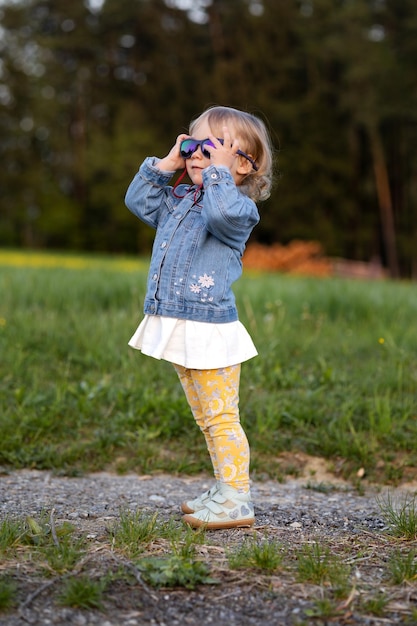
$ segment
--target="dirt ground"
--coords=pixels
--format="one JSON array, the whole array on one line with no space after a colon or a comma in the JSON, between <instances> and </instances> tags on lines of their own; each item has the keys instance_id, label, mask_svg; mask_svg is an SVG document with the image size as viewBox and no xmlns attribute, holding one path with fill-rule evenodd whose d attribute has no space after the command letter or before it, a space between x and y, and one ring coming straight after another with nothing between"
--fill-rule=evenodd
<instances>
[{"instance_id":1,"label":"dirt ground","mask_svg":"<svg viewBox=\"0 0 417 626\"><path fill-rule=\"evenodd\" d=\"M255 528L207 532L203 543L197 546L195 558L208 564L214 584L202 584L191 590L182 587L156 588L146 583L134 562L115 549L109 529L119 518L121 508L157 513L160 520L181 520L179 502L197 494L211 485L209 477L147 476L119 476L109 473L103 473L71 478L38 471L3 472L0 477L0 519L52 514L56 528L65 521L74 525L80 535L88 538L88 553L70 574L95 580L106 575L110 581L106 588L101 608L88 610L61 605L58 600L60 589L68 573L57 575L31 560L29 552L10 558L4 557L0 563L0 579L6 575L15 582L18 590L18 601L16 607L0 613L0 626L54 625L59 626L137 626L216 625L241 626L260 625L299 626L307 624L328 624L380 626L388 624L417 624L417 584L414 580L394 585L387 576L388 555L396 549L408 551L415 549L415 542L397 540L389 535L381 504L387 496L398 502L414 493L414 483L393 490L363 483L359 489L333 475L324 460L307 458L303 464L303 476L283 482L255 481L252 489L256 512ZM303 547L314 543L322 545L349 566L351 571L347 591L339 597L331 580L320 585L300 580L297 571L297 559ZM232 569L227 556L249 539L279 542L285 555L281 566L271 574L256 568ZM157 540L147 547L147 555L160 556L170 551L169 541Z\"/></svg>"}]
</instances>

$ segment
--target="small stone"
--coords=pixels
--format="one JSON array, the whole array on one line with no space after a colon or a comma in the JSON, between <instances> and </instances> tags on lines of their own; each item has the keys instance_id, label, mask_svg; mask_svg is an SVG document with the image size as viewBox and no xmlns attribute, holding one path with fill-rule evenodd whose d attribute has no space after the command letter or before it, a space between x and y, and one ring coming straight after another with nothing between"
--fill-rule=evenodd
<instances>
[{"instance_id":1,"label":"small stone","mask_svg":"<svg viewBox=\"0 0 417 626\"><path fill-rule=\"evenodd\" d=\"M165 500L165 498L161 496L155 495L151 495L150 497L149 495L149 500L156 502L164 502Z\"/></svg>"}]
</instances>

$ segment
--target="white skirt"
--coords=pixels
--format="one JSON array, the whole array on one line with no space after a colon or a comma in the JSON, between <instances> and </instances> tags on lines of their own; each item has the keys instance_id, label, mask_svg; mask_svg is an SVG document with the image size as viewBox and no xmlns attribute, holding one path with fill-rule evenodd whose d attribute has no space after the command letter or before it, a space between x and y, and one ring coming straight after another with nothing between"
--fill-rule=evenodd
<instances>
[{"instance_id":1,"label":"white skirt","mask_svg":"<svg viewBox=\"0 0 417 626\"><path fill-rule=\"evenodd\" d=\"M214 369L238 364L252 358L258 354L250 336L241 322L237 321L229 323L219 324L192 321L160 316L152 316L146 315L129 342L130 346L153 358L166 360L172 363L193 369Z\"/></svg>"}]
</instances>

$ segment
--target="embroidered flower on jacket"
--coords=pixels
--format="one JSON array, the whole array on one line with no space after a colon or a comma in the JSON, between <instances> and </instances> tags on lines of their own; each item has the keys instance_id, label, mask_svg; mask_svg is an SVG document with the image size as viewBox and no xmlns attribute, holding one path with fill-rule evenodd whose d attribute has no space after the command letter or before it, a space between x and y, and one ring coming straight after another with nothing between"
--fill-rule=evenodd
<instances>
[{"instance_id":1,"label":"embroidered flower on jacket","mask_svg":"<svg viewBox=\"0 0 417 626\"><path fill-rule=\"evenodd\" d=\"M206 273L199 276L198 281L190 284L190 289L192 293L199 294L201 293L203 289L209 289L214 286L215 282L212 276L210 276ZM201 300L203 302L207 301L207 293L205 292ZM209 302L213 300L213 298L208 298ZM196 279L196 277L194 274L193 278Z\"/></svg>"},{"instance_id":2,"label":"embroidered flower on jacket","mask_svg":"<svg viewBox=\"0 0 417 626\"><path fill-rule=\"evenodd\" d=\"M205 273L204 275L199 277L198 282L202 287L207 288L213 287L215 283L213 278Z\"/></svg>"}]
</instances>

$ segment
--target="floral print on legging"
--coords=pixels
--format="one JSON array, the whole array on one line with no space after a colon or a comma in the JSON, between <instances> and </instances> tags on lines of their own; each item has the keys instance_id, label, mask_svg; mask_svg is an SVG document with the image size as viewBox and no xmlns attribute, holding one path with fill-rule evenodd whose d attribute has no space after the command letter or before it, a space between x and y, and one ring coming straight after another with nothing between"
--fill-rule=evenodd
<instances>
[{"instance_id":1,"label":"floral print on legging","mask_svg":"<svg viewBox=\"0 0 417 626\"><path fill-rule=\"evenodd\" d=\"M213 467L216 480L227 484L241 492L249 492L249 470L250 452L247 437L240 423L239 410L239 396L240 364L223 368L208 370L189 369L178 365L174 365L196 422L204 435Z\"/></svg>"}]
</instances>

